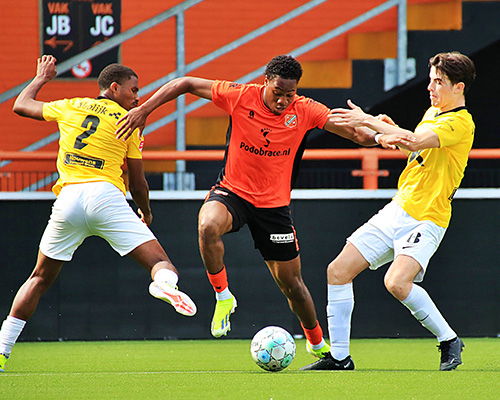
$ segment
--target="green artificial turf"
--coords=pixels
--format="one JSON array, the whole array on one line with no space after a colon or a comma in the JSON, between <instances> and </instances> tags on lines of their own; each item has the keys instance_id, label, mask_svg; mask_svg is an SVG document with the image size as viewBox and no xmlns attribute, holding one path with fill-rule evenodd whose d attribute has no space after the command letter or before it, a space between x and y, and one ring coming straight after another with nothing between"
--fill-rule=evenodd
<instances>
[{"instance_id":1,"label":"green artificial turf","mask_svg":"<svg viewBox=\"0 0 500 400\"><path fill-rule=\"evenodd\" d=\"M294 361L286 370L276 373L265 372L254 364L249 352L250 340L141 341L18 343L7 363L6 372L0 375L0 400L45 399L137 399L141 400L158 399L231 399L238 400L255 399L292 400L352 399L500 399L500 338L465 338L466 349L463 354L463 364L456 371L438 372L440 355L436 348L436 341L431 339L367 339L353 340L351 346L352 356L356 365L356 371L299 371L300 367L315 360L305 351L305 340L297 340L297 353Z\"/></svg>"}]
</instances>

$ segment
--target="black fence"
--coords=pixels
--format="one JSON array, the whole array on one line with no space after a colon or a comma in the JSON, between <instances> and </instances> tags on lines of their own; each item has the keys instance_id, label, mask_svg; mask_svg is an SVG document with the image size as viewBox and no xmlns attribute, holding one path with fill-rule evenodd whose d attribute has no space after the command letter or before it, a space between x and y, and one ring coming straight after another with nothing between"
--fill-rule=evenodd
<instances>
[{"instance_id":1,"label":"black fence","mask_svg":"<svg viewBox=\"0 0 500 400\"><path fill-rule=\"evenodd\" d=\"M168 305L150 296L148 292L149 274L128 258L120 258L104 240L93 237L86 240L76 253L73 261L65 265L58 280L42 299L37 311L27 325L21 337L25 341L50 340L154 339L169 338L194 339L211 337L209 328L215 299L199 255L197 239L197 214L202 202L201 198L196 200L158 200L151 202L155 218L152 228L181 274L179 287L189 293L198 305L198 314L191 318L180 316ZM459 199L454 200L454 214L451 225L440 248L431 261L423 284L453 328L462 336L497 336L500 332L500 290L500 247L497 242L500 199ZM326 330L326 265L339 253L348 235L386 203L388 199L326 199L322 200L292 200L292 210L300 244L304 278L315 300L320 321ZM294 333L301 333L300 326L253 245L249 230L244 228L241 232L225 236L226 262L231 290L238 299L239 306L232 318L232 330L228 338L248 338L265 325L280 325ZM2 257L0 261L0 321L8 314L15 293L29 275L36 260L38 243L50 213L52 201L19 201L0 201ZM383 277L386 267L376 271L366 271L355 280L354 289L356 302L352 325L352 337L428 337L432 336L383 287Z\"/></svg>"}]
</instances>

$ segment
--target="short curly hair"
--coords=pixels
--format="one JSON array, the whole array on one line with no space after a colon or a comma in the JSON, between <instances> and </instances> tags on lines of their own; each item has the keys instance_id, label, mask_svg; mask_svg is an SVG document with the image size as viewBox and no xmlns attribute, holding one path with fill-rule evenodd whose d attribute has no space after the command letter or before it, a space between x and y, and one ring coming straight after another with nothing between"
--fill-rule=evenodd
<instances>
[{"instance_id":1,"label":"short curly hair","mask_svg":"<svg viewBox=\"0 0 500 400\"><path fill-rule=\"evenodd\" d=\"M101 91L108 89L113 82L115 82L121 85L128 80L133 76L138 77L136 73L130 68L117 63L113 63L105 67L100 73L97 80L99 87Z\"/></svg>"},{"instance_id":2,"label":"short curly hair","mask_svg":"<svg viewBox=\"0 0 500 400\"><path fill-rule=\"evenodd\" d=\"M303 71L300 63L296 59L291 56L287 55L279 55L272 58L267 65L265 71L265 75L270 81L276 77L280 77L284 79L292 79L297 81L298 83L302 75Z\"/></svg>"}]
</instances>

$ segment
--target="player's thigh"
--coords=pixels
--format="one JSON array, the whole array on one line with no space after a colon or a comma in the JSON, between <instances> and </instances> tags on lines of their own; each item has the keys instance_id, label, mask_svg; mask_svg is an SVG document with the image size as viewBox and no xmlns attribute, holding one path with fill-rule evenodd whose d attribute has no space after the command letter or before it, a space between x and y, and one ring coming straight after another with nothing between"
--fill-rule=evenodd
<instances>
[{"instance_id":1,"label":"player's thigh","mask_svg":"<svg viewBox=\"0 0 500 400\"><path fill-rule=\"evenodd\" d=\"M337 285L341 285L349 283L360 273L364 270L368 268L370 264L368 262L354 245L349 242L347 242L343 249L335 259L328 265L327 272L327 276L328 284Z\"/></svg>"},{"instance_id":2,"label":"player's thigh","mask_svg":"<svg viewBox=\"0 0 500 400\"><path fill-rule=\"evenodd\" d=\"M199 232L203 235L210 234L220 236L229 232L237 232L247 223L250 204L229 190L221 187L216 186L212 188L199 212L198 225Z\"/></svg>"},{"instance_id":3,"label":"player's thigh","mask_svg":"<svg viewBox=\"0 0 500 400\"><path fill-rule=\"evenodd\" d=\"M270 209L255 208L250 216L248 224L255 246L260 252L266 262L269 260L285 262L291 261L297 258L299 254L299 246L296 233L290 213L289 206Z\"/></svg>"},{"instance_id":4,"label":"player's thigh","mask_svg":"<svg viewBox=\"0 0 500 400\"><path fill-rule=\"evenodd\" d=\"M396 236L394 252L396 261L401 256L406 256L412 258L421 267L414 280L416 283L422 281L431 258L438 248L446 232L446 228L441 227L430 221L419 221L407 215L404 222L401 225Z\"/></svg>"},{"instance_id":5,"label":"player's thigh","mask_svg":"<svg viewBox=\"0 0 500 400\"><path fill-rule=\"evenodd\" d=\"M390 219L377 218L373 218L360 227L350 236L345 241L353 245L367 262L370 268L374 270L393 260L394 255L393 246L393 232Z\"/></svg>"},{"instance_id":6,"label":"player's thigh","mask_svg":"<svg viewBox=\"0 0 500 400\"><path fill-rule=\"evenodd\" d=\"M92 235L86 223L84 207L84 192L81 185L70 185L63 188L53 205L51 215L48 223L40 241L40 249L44 255L55 260L70 261L75 251L87 236Z\"/></svg>"},{"instance_id":7,"label":"player's thigh","mask_svg":"<svg viewBox=\"0 0 500 400\"><path fill-rule=\"evenodd\" d=\"M122 256L127 255L136 248L141 245L156 238L147 225L143 223L127 202L124 195L113 185L110 184L109 190L105 190L97 197L93 203L89 202L87 214L89 227L94 235L99 236L106 240L114 250Z\"/></svg>"},{"instance_id":8,"label":"player's thigh","mask_svg":"<svg viewBox=\"0 0 500 400\"><path fill-rule=\"evenodd\" d=\"M42 280L45 286L49 287L55 281L59 274L62 268L64 261L53 259L47 256L40 250L38 253L37 262L35 267L32 273L31 278L38 278Z\"/></svg>"},{"instance_id":9,"label":"player's thigh","mask_svg":"<svg viewBox=\"0 0 500 400\"><path fill-rule=\"evenodd\" d=\"M398 255L389 267L387 271L384 279L387 285L400 285L406 283L411 283L420 271L421 267L420 263L412 257L405 255Z\"/></svg>"},{"instance_id":10,"label":"player's thigh","mask_svg":"<svg viewBox=\"0 0 500 400\"><path fill-rule=\"evenodd\" d=\"M233 215L226 204L217 200L211 200L205 203L204 203L199 212L198 219L198 231L202 234L221 236L233 229Z\"/></svg>"},{"instance_id":11,"label":"player's thigh","mask_svg":"<svg viewBox=\"0 0 500 400\"><path fill-rule=\"evenodd\" d=\"M170 263L170 260L167 255L165 251L159 242L155 239L146 242L140 245L130 252L128 255L129 256L141 265L148 270L150 270L157 264L161 262L166 261Z\"/></svg>"}]
</instances>

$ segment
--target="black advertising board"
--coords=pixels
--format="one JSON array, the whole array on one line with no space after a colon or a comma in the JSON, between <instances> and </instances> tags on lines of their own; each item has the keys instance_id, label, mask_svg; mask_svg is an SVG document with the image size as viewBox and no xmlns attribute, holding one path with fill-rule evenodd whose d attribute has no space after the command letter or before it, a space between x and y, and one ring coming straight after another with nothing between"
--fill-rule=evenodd
<instances>
[{"instance_id":1,"label":"black advertising board","mask_svg":"<svg viewBox=\"0 0 500 400\"><path fill-rule=\"evenodd\" d=\"M89 0L55 1L41 0L42 20L41 35L43 54L49 54L55 56L59 63L64 61L107 40L121 32L121 0ZM59 77L80 79L97 77L102 69L110 63L119 62L119 45L93 58L82 62L67 72Z\"/></svg>"}]
</instances>

